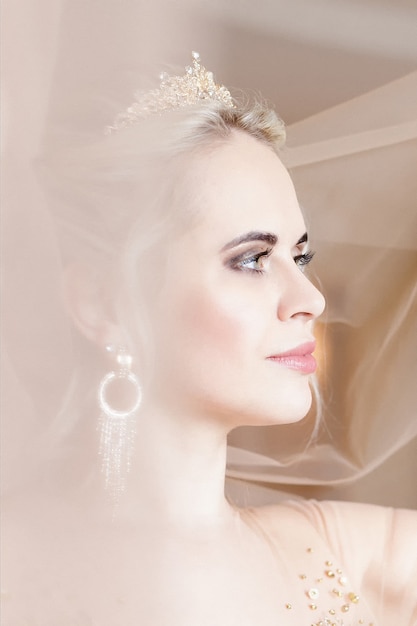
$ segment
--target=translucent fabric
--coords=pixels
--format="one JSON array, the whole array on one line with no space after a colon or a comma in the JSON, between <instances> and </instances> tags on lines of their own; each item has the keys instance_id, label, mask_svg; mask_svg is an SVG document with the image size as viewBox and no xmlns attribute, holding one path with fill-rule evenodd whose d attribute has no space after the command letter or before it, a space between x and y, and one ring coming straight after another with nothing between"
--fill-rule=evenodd
<instances>
[{"instance_id":1,"label":"translucent fabric","mask_svg":"<svg viewBox=\"0 0 417 626\"><path fill-rule=\"evenodd\" d=\"M294 426L239 429L230 435L229 477L278 485L324 485L351 482L369 473L415 439L417 432L415 367L417 348L416 315L417 241L417 72L365 95L289 127L283 159L290 169L312 234L313 247L317 250L316 272L328 301L327 311L316 329L320 341L321 425L317 439L312 439L314 417ZM3 16L9 27L4 33L3 238L4 269L3 326L3 406L4 486L10 491L33 478L33 470L46 462L43 434L53 428L63 403L69 401L74 336L61 296L62 259L49 211L33 165L49 136L58 136L61 150L74 134L92 136L112 120L117 109L108 95L94 94L97 115L90 115L91 95L73 89L73 85L86 86L90 77L88 59L103 52L102 73L106 73L105 29L98 36L93 53L91 37L81 37L81 45L73 46L84 25L65 14L65 2L43 0L41 4L16 0L4 3ZM115 64L108 78L123 107L129 100L134 78L116 74ZM59 456L71 434L71 424L65 424L53 453ZM72 44L77 61L68 67L68 49ZM138 41L138 55L144 42Z\"/></svg>"},{"instance_id":2,"label":"translucent fabric","mask_svg":"<svg viewBox=\"0 0 417 626\"><path fill-rule=\"evenodd\" d=\"M264 482L304 484L342 483L364 476L413 439L417 435L415 371L416 332L417 253L416 247L417 215L415 199L417 190L416 170L417 156L417 72L374 91L296 124L288 129L288 146L284 158L291 170L301 204L306 210L313 234L314 245L318 251L316 269L327 300L327 311L317 329L322 347L320 372L323 392L323 429L314 444L308 446L308 424L271 429L256 434L250 429L237 432L232 438L230 473L235 477L256 478Z\"/></svg>"}]
</instances>

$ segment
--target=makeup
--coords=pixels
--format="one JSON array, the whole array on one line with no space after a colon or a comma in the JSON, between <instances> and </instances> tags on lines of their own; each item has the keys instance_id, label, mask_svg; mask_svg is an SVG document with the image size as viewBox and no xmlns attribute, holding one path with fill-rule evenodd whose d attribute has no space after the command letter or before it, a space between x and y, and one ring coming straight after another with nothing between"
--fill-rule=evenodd
<instances>
[{"instance_id":1,"label":"makeup","mask_svg":"<svg viewBox=\"0 0 417 626\"><path fill-rule=\"evenodd\" d=\"M301 373L308 374L314 373L317 367L317 363L312 353L314 352L316 345L314 341L312 341L298 346L289 350L289 351L267 357L267 360L271 361L288 368L300 371Z\"/></svg>"}]
</instances>

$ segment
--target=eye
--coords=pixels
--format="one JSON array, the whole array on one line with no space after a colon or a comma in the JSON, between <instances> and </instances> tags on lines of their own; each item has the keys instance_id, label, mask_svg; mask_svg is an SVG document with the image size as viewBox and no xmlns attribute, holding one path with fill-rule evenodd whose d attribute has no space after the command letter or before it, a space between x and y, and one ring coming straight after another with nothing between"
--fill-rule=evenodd
<instances>
[{"instance_id":1,"label":"eye","mask_svg":"<svg viewBox=\"0 0 417 626\"><path fill-rule=\"evenodd\" d=\"M307 266L312 260L315 254L313 251L308 251L300 255L298 255L294 257L294 261L298 267L303 270L305 266Z\"/></svg>"},{"instance_id":2,"label":"eye","mask_svg":"<svg viewBox=\"0 0 417 626\"><path fill-rule=\"evenodd\" d=\"M229 264L232 268L236 270L254 272L263 274L267 267L267 262L272 250L272 248L255 254L251 253L247 253L231 260Z\"/></svg>"}]
</instances>

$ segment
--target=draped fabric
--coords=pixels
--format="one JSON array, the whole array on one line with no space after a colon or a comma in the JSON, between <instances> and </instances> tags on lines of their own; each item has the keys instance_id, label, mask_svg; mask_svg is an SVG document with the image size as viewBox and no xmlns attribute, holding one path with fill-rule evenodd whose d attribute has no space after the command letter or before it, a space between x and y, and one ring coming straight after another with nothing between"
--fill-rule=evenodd
<instances>
[{"instance_id":1,"label":"draped fabric","mask_svg":"<svg viewBox=\"0 0 417 626\"><path fill-rule=\"evenodd\" d=\"M321 424L317 438L313 437L314 416L297 425L239 429L230 435L228 475L243 482L302 487L351 484L398 457L398 472L407 455L405 483L414 480L416 455L410 453L417 434L415 366L417 349L416 315L417 243L417 72L289 126L287 146L282 156L291 171L317 254L315 273L328 301L327 311L316 327L320 348ZM151 35L125 41L119 2L90 3L89 21L82 21L72 5L58 0L26 1L4 2L3 117L3 251L4 261L3 334L3 411L4 485L9 491L32 477L32 468L44 463L40 434L49 428L68 393L74 337L60 294L61 257L45 196L37 178L34 165L49 137L59 137L60 150L73 135L90 137L99 132L131 98L136 76L157 44L145 51ZM413 489L407 489L402 504L417 507ZM94 11L98 12L94 32L87 31ZM185 64L188 60L178 56L164 60ZM166 41L158 55L171 52ZM215 72L222 79L221 61ZM138 23L138 33L144 35L144 26Z\"/></svg>"},{"instance_id":2,"label":"draped fabric","mask_svg":"<svg viewBox=\"0 0 417 626\"><path fill-rule=\"evenodd\" d=\"M288 128L288 146L284 158L290 168L302 206L306 207L315 245L319 251L316 267L322 289L327 297L327 311L317 330L322 346L320 375L323 395L322 428L318 439L301 453L307 441L308 424L286 427L292 442L289 447L286 435L269 429L258 436L248 429L235 435L231 457L231 475L275 483L313 484L344 483L360 478L375 469L414 438L417 432L415 383L417 260L415 238L417 231L416 182L417 144L417 72L296 124Z\"/></svg>"}]
</instances>

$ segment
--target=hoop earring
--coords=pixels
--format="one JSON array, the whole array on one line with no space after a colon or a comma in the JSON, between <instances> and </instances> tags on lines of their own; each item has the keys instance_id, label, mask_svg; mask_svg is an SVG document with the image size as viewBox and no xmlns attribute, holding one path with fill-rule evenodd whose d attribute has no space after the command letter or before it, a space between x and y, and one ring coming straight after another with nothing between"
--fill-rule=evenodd
<instances>
[{"instance_id":1,"label":"hoop earring","mask_svg":"<svg viewBox=\"0 0 417 626\"><path fill-rule=\"evenodd\" d=\"M101 410L100 423L100 447L99 451L102 461L102 472L104 476L105 486L111 497L114 505L118 505L120 497L126 489L126 479L130 470L134 447L134 441L136 429L135 415L141 403L142 397L142 391L137 377L131 370L132 358L123 347L106 346L106 350L111 353L115 352L118 369L107 373L100 382L98 390L98 402ZM123 385L127 383L134 387L134 400L129 408L117 409L112 406L108 398L110 387L118 382Z\"/></svg>"}]
</instances>

